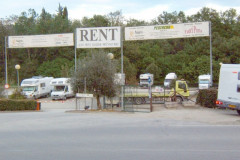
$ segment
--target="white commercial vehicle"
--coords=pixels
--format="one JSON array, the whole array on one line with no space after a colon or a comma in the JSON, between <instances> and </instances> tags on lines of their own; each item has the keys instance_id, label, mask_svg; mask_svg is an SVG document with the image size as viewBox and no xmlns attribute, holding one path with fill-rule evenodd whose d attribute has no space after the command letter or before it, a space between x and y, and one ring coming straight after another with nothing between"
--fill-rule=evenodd
<instances>
[{"instance_id":1,"label":"white commercial vehicle","mask_svg":"<svg viewBox=\"0 0 240 160\"><path fill-rule=\"evenodd\" d=\"M177 77L176 73L169 73L165 76L164 85L166 87L170 87L170 85L172 81L177 79Z\"/></svg>"},{"instance_id":2,"label":"white commercial vehicle","mask_svg":"<svg viewBox=\"0 0 240 160\"><path fill-rule=\"evenodd\" d=\"M154 77L153 74L147 73L143 74L140 74L140 83L139 84L142 88L144 86L148 86L149 82L149 78L150 80L150 85L154 85L153 84Z\"/></svg>"},{"instance_id":3,"label":"white commercial vehicle","mask_svg":"<svg viewBox=\"0 0 240 160\"><path fill-rule=\"evenodd\" d=\"M240 64L222 64L221 66L219 80L218 94L217 98L216 105L220 107L233 109L237 111L240 116Z\"/></svg>"},{"instance_id":4,"label":"white commercial vehicle","mask_svg":"<svg viewBox=\"0 0 240 160\"><path fill-rule=\"evenodd\" d=\"M211 84L211 75L201 75L198 77L199 85L199 89L206 89L210 88Z\"/></svg>"},{"instance_id":5,"label":"white commercial vehicle","mask_svg":"<svg viewBox=\"0 0 240 160\"><path fill-rule=\"evenodd\" d=\"M63 99L65 100L70 97L74 97L75 96L72 88L70 82L70 78L57 78L53 79L50 83L52 87L53 85L53 90L51 94L51 98L52 100Z\"/></svg>"},{"instance_id":6,"label":"white commercial vehicle","mask_svg":"<svg viewBox=\"0 0 240 160\"><path fill-rule=\"evenodd\" d=\"M37 98L50 96L50 94L53 88L54 87L50 86L50 81L54 78L52 77L45 77L39 76L35 76L33 77L28 79L24 79L21 83L22 92L26 97L27 98L32 98L37 99Z\"/></svg>"}]
</instances>

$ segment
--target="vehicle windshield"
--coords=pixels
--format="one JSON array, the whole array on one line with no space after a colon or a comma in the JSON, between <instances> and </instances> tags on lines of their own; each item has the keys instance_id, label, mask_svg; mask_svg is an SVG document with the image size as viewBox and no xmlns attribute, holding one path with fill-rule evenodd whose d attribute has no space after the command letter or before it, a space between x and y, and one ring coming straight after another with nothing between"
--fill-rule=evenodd
<instances>
[{"instance_id":1,"label":"vehicle windshield","mask_svg":"<svg viewBox=\"0 0 240 160\"><path fill-rule=\"evenodd\" d=\"M207 79L201 79L200 81L199 79L199 84L209 84L211 82Z\"/></svg>"},{"instance_id":2,"label":"vehicle windshield","mask_svg":"<svg viewBox=\"0 0 240 160\"><path fill-rule=\"evenodd\" d=\"M22 87L22 90L25 91L32 91L37 90L37 87L35 86L26 86Z\"/></svg>"},{"instance_id":3,"label":"vehicle windshield","mask_svg":"<svg viewBox=\"0 0 240 160\"><path fill-rule=\"evenodd\" d=\"M169 83L173 80L171 79L165 79L164 81L165 83Z\"/></svg>"},{"instance_id":4,"label":"vehicle windshield","mask_svg":"<svg viewBox=\"0 0 240 160\"><path fill-rule=\"evenodd\" d=\"M58 91L64 91L65 87L66 86L54 86L53 92L54 90L55 92Z\"/></svg>"},{"instance_id":5,"label":"vehicle windshield","mask_svg":"<svg viewBox=\"0 0 240 160\"><path fill-rule=\"evenodd\" d=\"M148 79L140 79L140 82L148 82Z\"/></svg>"}]
</instances>

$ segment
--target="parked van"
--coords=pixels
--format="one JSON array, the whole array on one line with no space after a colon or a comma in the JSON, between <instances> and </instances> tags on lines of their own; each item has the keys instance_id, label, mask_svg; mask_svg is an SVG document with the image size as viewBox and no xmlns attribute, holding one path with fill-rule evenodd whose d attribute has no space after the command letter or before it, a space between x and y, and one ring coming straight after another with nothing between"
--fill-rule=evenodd
<instances>
[{"instance_id":1,"label":"parked van","mask_svg":"<svg viewBox=\"0 0 240 160\"><path fill-rule=\"evenodd\" d=\"M221 66L219 80L218 94L217 98L216 105L220 107L233 109L237 111L240 116L240 64L222 64Z\"/></svg>"},{"instance_id":2,"label":"parked van","mask_svg":"<svg viewBox=\"0 0 240 160\"><path fill-rule=\"evenodd\" d=\"M211 84L211 75L201 75L198 77L199 85L199 89L206 89L210 88Z\"/></svg>"},{"instance_id":3,"label":"parked van","mask_svg":"<svg viewBox=\"0 0 240 160\"><path fill-rule=\"evenodd\" d=\"M54 87L50 86L50 83L53 78L54 77L45 77L39 76L35 76L33 77L28 79L24 79L21 83L22 92L26 97L27 98L32 98L37 99L37 98L50 96L50 94L53 88Z\"/></svg>"},{"instance_id":4,"label":"parked van","mask_svg":"<svg viewBox=\"0 0 240 160\"><path fill-rule=\"evenodd\" d=\"M176 73L169 73L165 76L164 85L166 87L170 87L170 85L172 81L177 79L177 77Z\"/></svg>"},{"instance_id":5,"label":"parked van","mask_svg":"<svg viewBox=\"0 0 240 160\"><path fill-rule=\"evenodd\" d=\"M65 100L70 97L74 97L75 96L72 88L70 82L70 78L57 78L53 79L50 83L52 87L53 85L53 91L51 93L51 99L54 100L61 99Z\"/></svg>"}]
</instances>

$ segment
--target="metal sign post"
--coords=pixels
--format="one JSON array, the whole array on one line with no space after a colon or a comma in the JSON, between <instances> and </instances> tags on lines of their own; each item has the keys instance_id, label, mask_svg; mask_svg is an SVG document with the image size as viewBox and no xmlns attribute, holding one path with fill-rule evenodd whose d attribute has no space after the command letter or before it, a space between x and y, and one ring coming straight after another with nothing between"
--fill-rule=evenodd
<instances>
[{"instance_id":1,"label":"metal sign post","mask_svg":"<svg viewBox=\"0 0 240 160\"><path fill-rule=\"evenodd\" d=\"M150 112L152 112L152 95L151 82L152 82L151 77L148 77L148 86L149 92L150 106Z\"/></svg>"}]
</instances>

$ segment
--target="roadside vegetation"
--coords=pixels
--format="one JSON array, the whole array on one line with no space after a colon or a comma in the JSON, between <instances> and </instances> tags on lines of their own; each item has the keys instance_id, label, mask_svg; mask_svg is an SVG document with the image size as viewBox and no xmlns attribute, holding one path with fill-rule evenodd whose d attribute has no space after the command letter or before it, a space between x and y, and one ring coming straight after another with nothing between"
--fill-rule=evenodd
<instances>
[{"instance_id":1,"label":"roadside vegetation","mask_svg":"<svg viewBox=\"0 0 240 160\"><path fill-rule=\"evenodd\" d=\"M196 99L196 104L200 104L202 106L209 108L216 108L217 106L216 107L217 94L217 90L216 88L212 88L210 89L205 89L199 90L199 92Z\"/></svg>"}]
</instances>

